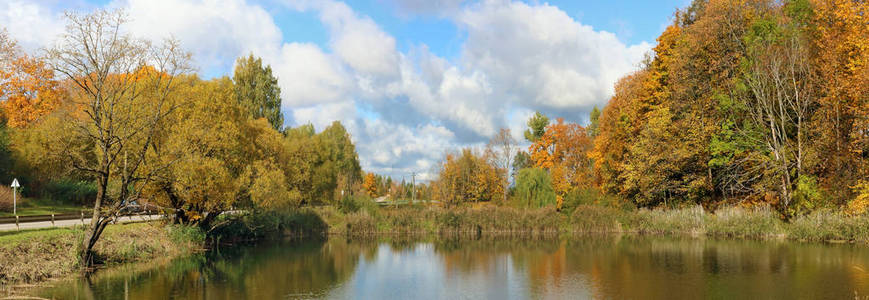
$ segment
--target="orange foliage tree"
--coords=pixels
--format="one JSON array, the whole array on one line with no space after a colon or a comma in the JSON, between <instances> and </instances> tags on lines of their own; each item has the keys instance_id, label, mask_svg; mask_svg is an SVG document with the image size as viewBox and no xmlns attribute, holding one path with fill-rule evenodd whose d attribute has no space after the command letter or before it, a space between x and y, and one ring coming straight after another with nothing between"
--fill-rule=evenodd
<instances>
[{"instance_id":1,"label":"orange foliage tree","mask_svg":"<svg viewBox=\"0 0 869 300\"><path fill-rule=\"evenodd\" d=\"M378 188L377 184L376 175L373 173L367 173L364 178L363 183L363 188L366 193L372 198L377 197L377 190Z\"/></svg>"},{"instance_id":2,"label":"orange foliage tree","mask_svg":"<svg viewBox=\"0 0 869 300\"><path fill-rule=\"evenodd\" d=\"M7 126L17 128L24 127L52 111L58 104L62 96L58 82L54 77L54 72L42 59L31 57L21 51L14 41L13 42L4 31L0 33L0 73L0 104L7 120Z\"/></svg>"},{"instance_id":3,"label":"orange foliage tree","mask_svg":"<svg viewBox=\"0 0 869 300\"><path fill-rule=\"evenodd\" d=\"M556 193L557 209L561 208L564 198L575 186L590 186L592 182L592 161L587 155L592 147L591 139L587 136L587 131L584 127L574 123L565 123L563 119L559 118L556 123L546 127L545 133L530 146L531 159L536 167L549 170L552 180L553 189Z\"/></svg>"}]
</instances>

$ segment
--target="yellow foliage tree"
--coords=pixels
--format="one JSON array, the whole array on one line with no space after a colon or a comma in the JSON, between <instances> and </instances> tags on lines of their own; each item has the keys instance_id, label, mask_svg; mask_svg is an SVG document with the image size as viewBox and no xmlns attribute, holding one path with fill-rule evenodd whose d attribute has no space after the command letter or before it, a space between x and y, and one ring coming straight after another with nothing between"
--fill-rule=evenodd
<instances>
[{"instance_id":1,"label":"yellow foliage tree","mask_svg":"<svg viewBox=\"0 0 869 300\"><path fill-rule=\"evenodd\" d=\"M377 193L377 188L376 175L373 173L367 173L364 178L363 184L363 188L368 195L370 197L374 198L378 196Z\"/></svg>"}]
</instances>

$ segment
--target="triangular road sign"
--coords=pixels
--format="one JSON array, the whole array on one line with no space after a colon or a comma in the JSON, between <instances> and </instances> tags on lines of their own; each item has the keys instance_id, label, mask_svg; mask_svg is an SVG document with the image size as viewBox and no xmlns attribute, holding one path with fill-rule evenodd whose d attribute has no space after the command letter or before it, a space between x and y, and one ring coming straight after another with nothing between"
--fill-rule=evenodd
<instances>
[{"instance_id":1,"label":"triangular road sign","mask_svg":"<svg viewBox=\"0 0 869 300\"><path fill-rule=\"evenodd\" d=\"M19 182L18 183L17 178L15 178L12 183L11 186L11 187L16 188L20 187Z\"/></svg>"}]
</instances>

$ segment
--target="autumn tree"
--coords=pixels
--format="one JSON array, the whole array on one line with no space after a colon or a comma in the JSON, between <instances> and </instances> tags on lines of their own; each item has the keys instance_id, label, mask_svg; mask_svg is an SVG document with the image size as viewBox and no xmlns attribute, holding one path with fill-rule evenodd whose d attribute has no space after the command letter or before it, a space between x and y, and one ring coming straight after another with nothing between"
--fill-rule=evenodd
<instances>
[{"instance_id":1,"label":"autumn tree","mask_svg":"<svg viewBox=\"0 0 869 300\"><path fill-rule=\"evenodd\" d=\"M591 150L592 144L584 127L574 123L565 123L563 119L559 118L556 123L547 126L543 135L536 140L530 147L530 155L535 167L549 171L551 176L552 184L557 196L556 208L560 209L565 196L576 187L589 187L592 183L592 164L587 154Z\"/></svg>"},{"instance_id":2,"label":"autumn tree","mask_svg":"<svg viewBox=\"0 0 869 300\"><path fill-rule=\"evenodd\" d=\"M363 188L368 195L370 197L375 198L378 196L377 192L376 179L376 175L373 173L367 173L365 176L363 183Z\"/></svg>"},{"instance_id":3,"label":"autumn tree","mask_svg":"<svg viewBox=\"0 0 869 300\"><path fill-rule=\"evenodd\" d=\"M334 121L331 125L326 128L318 135L322 148L321 147L322 164L314 171L317 176L314 184L323 192L321 196L327 203L339 198L335 196L341 193L339 191L350 191L353 184L361 180L361 169L356 150L350 135L342 124L338 121Z\"/></svg>"},{"instance_id":4,"label":"autumn tree","mask_svg":"<svg viewBox=\"0 0 869 300\"><path fill-rule=\"evenodd\" d=\"M507 191L510 183L509 178L513 164L513 160L518 147L516 142L509 129L503 128L488 142L486 150L489 156L492 160L493 165L500 169L499 173L502 174L503 192L503 202L507 202Z\"/></svg>"},{"instance_id":5,"label":"autumn tree","mask_svg":"<svg viewBox=\"0 0 869 300\"><path fill-rule=\"evenodd\" d=\"M444 161L441 165L438 178L436 182L439 200L451 205L457 205L467 202L479 202L483 201L490 202L502 199L504 193L501 173L505 171L490 163L492 161L485 152L481 155L476 153L471 149L463 149L460 154L447 154Z\"/></svg>"},{"instance_id":6,"label":"autumn tree","mask_svg":"<svg viewBox=\"0 0 869 300\"><path fill-rule=\"evenodd\" d=\"M283 115L281 111L281 97L277 79L272 74L272 70L269 65L263 66L261 58L252 55L240 58L236 62L233 78L237 100L250 114L254 119L261 118L265 118L277 130L283 130Z\"/></svg>"},{"instance_id":7,"label":"autumn tree","mask_svg":"<svg viewBox=\"0 0 869 300\"><path fill-rule=\"evenodd\" d=\"M828 0L814 0L810 1L799 1L803 10L809 9L810 29L809 54L815 75L818 106L813 115L811 129L818 136L810 142L817 147L817 152L828 154L820 156L814 170L822 186L826 187L826 192L835 197L839 204L846 200L863 194L866 180L869 169L866 163L866 154L869 150L869 117L869 66L869 25L866 21L869 5L866 1ZM855 188L851 189L840 188L847 185ZM862 199L869 198L865 194Z\"/></svg>"},{"instance_id":8,"label":"autumn tree","mask_svg":"<svg viewBox=\"0 0 869 300\"><path fill-rule=\"evenodd\" d=\"M770 177L778 187L782 208L787 211L790 207L793 190L800 176L805 175L804 171L809 153L807 137L808 132L807 127L814 103L812 71L807 59L808 49L801 34L799 24L780 15L774 15L756 21L748 37L748 55L744 77L748 91L744 99L751 119L756 127L761 129L761 143L769 153L761 163L765 165Z\"/></svg>"},{"instance_id":9,"label":"autumn tree","mask_svg":"<svg viewBox=\"0 0 869 300\"><path fill-rule=\"evenodd\" d=\"M159 175L146 190L146 194L163 206L173 208L172 222L200 226L208 230L213 220L224 211L229 209L240 198L241 188L249 186L241 181L242 173L251 163L251 157L257 152L246 149L252 145L246 130L248 119L235 101L232 83L227 77L204 82L192 75L176 79L179 83L171 100L176 108L174 113L166 117L159 134L153 138L153 152L149 153L156 166L169 166L155 170Z\"/></svg>"},{"instance_id":10,"label":"autumn tree","mask_svg":"<svg viewBox=\"0 0 869 300\"><path fill-rule=\"evenodd\" d=\"M291 179L292 185L300 188L305 203L321 203L326 204L333 203L339 196L342 190L349 192L352 186L362 181L361 169L356 151L350 135L340 122L336 121L318 134L312 124L308 124L293 128L288 128L285 132L288 150L289 158L293 163L286 166L297 171L287 174Z\"/></svg>"},{"instance_id":11,"label":"autumn tree","mask_svg":"<svg viewBox=\"0 0 869 300\"><path fill-rule=\"evenodd\" d=\"M15 42L8 35L5 30L0 30L0 71L0 110L6 121L6 125L12 128L18 128L23 127L35 121L49 113L56 107L63 96L58 82L54 77L54 71L40 58L32 57L22 52Z\"/></svg>"},{"instance_id":12,"label":"autumn tree","mask_svg":"<svg viewBox=\"0 0 869 300\"><path fill-rule=\"evenodd\" d=\"M93 248L106 226L120 214L122 210L139 197L143 187L153 179L152 174L142 172L142 167L149 163L148 154L160 124L174 109L168 101L175 85L175 76L189 70L189 54L182 51L173 40L159 46L123 33L124 15L118 11L99 10L87 15L67 14L67 29L54 48L46 51L51 66L71 84L70 96L79 110L68 112L58 130L67 136L60 141L58 154L74 169L91 174L96 179L97 191L91 222L84 235L80 259L87 268L94 263Z\"/></svg>"}]
</instances>

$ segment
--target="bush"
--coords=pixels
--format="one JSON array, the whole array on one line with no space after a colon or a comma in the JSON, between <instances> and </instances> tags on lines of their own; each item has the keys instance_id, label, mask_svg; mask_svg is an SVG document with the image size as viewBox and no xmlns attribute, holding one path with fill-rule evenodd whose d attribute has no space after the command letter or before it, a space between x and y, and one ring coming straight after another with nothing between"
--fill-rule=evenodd
<instances>
[{"instance_id":1,"label":"bush","mask_svg":"<svg viewBox=\"0 0 869 300\"><path fill-rule=\"evenodd\" d=\"M168 229L170 239L175 243L179 245L190 244L194 244L198 245L203 243L205 240L205 233L199 227L191 226L184 226L177 225L173 226L167 226L167 231Z\"/></svg>"},{"instance_id":2,"label":"bush","mask_svg":"<svg viewBox=\"0 0 869 300\"><path fill-rule=\"evenodd\" d=\"M213 239L224 241L253 241L271 237L288 236L297 237L323 233L327 231L328 226L318 214L308 208L298 210L266 211L259 211L230 215L222 215L217 222L221 222L226 225L218 227L207 235Z\"/></svg>"},{"instance_id":3,"label":"bush","mask_svg":"<svg viewBox=\"0 0 869 300\"><path fill-rule=\"evenodd\" d=\"M50 199L57 202L81 205L85 205L90 203L96 198L97 188L93 182L68 179L62 179L48 183L44 188L42 197Z\"/></svg>"},{"instance_id":4,"label":"bush","mask_svg":"<svg viewBox=\"0 0 869 300\"><path fill-rule=\"evenodd\" d=\"M338 208L339 211L346 214L353 213L363 210L371 214L376 213L377 209L377 205L371 198L366 195L347 195L343 197L339 203Z\"/></svg>"}]
</instances>

